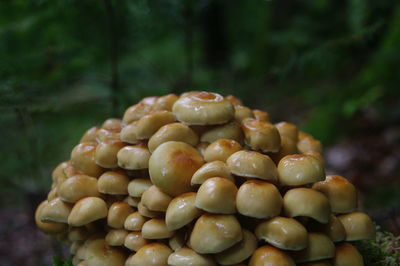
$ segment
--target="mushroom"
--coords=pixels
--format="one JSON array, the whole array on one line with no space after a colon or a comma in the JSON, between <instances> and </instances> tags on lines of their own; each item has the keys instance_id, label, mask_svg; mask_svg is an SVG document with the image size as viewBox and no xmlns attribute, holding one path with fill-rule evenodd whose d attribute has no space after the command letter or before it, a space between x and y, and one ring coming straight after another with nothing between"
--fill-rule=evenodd
<instances>
[{"instance_id":1,"label":"mushroom","mask_svg":"<svg viewBox=\"0 0 400 266\"><path fill-rule=\"evenodd\" d=\"M144 223L142 227L142 234L143 238L148 239L161 239L170 238L174 233L174 231L170 231L167 227L164 219L154 218L152 218Z\"/></svg>"},{"instance_id":2,"label":"mushroom","mask_svg":"<svg viewBox=\"0 0 400 266\"><path fill-rule=\"evenodd\" d=\"M140 140L147 139L148 139L155 133L159 130L159 128L167 124L175 122L175 118L172 112L166 111L156 111L148 114L139 119L136 124L135 133L136 138Z\"/></svg>"},{"instance_id":3,"label":"mushroom","mask_svg":"<svg viewBox=\"0 0 400 266\"><path fill-rule=\"evenodd\" d=\"M238 151L242 150L242 146L236 141L231 139L218 139L207 146L205 150L203 155L206 162L220 161L224 162L234 153Z\"/></svg>"},{"instance_id":4,"label":"mushroom","mask_svg":"<svg viewBox=\"0 0 400 266\"><path fill-rule=\"evenodd\" d=\"M280 160L277 168L279 180L280 184L287 186L299 186L321 181L325 179L325 174L324 170L323 165L318 159L312 156L300 154L295 154L291 155L288 155Z\"/></svg>"},{"instance_id":5,"label":"mushroom","mask_svg":"<svg viewBox=\"0 0 400 266\"><path fill-rule=\"evenodd\" d=\"M41 221L44 222L50 222L67 223L68 221L68 217L71 212L72 207L71 204L67 203L63 201L59 198L56 198L43 205L41 212Z\"/></svg>"},{"instance_id":6,"label":"mushroom","mask_svg":"<svg viewBox=\"0 0 400 266\"><path fill-rule=\"evenodd\" d=\"M43 232L47 234L59 234L66 231L68 226L64 223L48 222L42 222L42 211L45 206L48 205L48 201L44 201L40 203L35 212L35 222L38 228Z\"/></svg>"},{"instance_id":7,"label":"mushroom","mask_svg":"<svg viewBox=\"0 0 400 266\"><path fill-rule=\"evenodd\" d=\"M242 262L249 258L257 247L257 240L255 236L251 232L247 230L243 230L243 239L239 242L230 248L225 250L220 253L216 254L215 257L217 261L220 265L230 265Z\"/></svg>"},{"instance_id":8,"label":"mushroom","mask_svg":"<svg viewBox=\"0 0 400 266\"><path fill-rule=\"evenodd\" d=\"M354 211L357 207L357 192L353 184L350 183L346 178L336 175L328 175L325 180L313 184L312 188L321 192L329 199L330 204L332 212L339 213L346 213Z\"/></svg>"},{"instance_id":9,"label":"mushroom","mask_svg":"<svg viewBox=\"0 0 400 266\"><path fill-rule=\"evenodd\" d=\"M292 258L287 254L283 251L271 246L262 246L255 250L249 262L249 266L266 266L264 265L273 266L295 266L295 264Z\"/></svg>"},{"instance_id":10,"label":"mushroom","mask_svg":"<svg viewBox=\"0 0 400 266\"><path fill-rule=\"evenodd\" d=\"M298 130L297 126L291 123L287 122L282 122L275 124L276 127L279 132L281 137L285 136L286 137L292 140L297 144L299 131Z\"/></svg>"},{"instance_id":11,"label":"mushroom","mask_svg":"<svg viewBox=\"0 0 400 266\"><path fill-rule=\"evenodd\" d=\"M90 142L96 142L97 135L97 131L101 128L97 127L92 127L88 129L81 138L79 143Z\"/></svg>"},{"instance_id":12,"label":"mushroom","mask_svg":"<svg viewBox=\"0 0 400 266\"><path fill-rule=\"evenodd\" d=\"M300 131L298 137L298 141L297 145L298 149L301 153L305 153L310 151L314 151L320 153L322 153L322 146L321 142L312 137L311 135Z\"/></svg>"},{"instance_id":13,"label":"mushroom","mask_svg":"<svg viewBox=\"0 0 400 266\"><path fill-rule=\"evenodd\" d=\"M225 178L233 182L234 182L234 179L230 172L229 168L228 167L224 162L220 161L213 161L205 164L196 171L193 175L191 179L191 185L200 185L204 183L207 179L214 177L220 177Z\"/></svg>"},{"instance_id":14,"label":"mushroom","mask_svg":"<svg viewBox=\"0 0 400 266\"><path fill-rule=\"evenodd\" d=\"M190 236L189 243L192 249L201 254L208 253L218 253L233 246L238 242L242 240L243 236L242 230L240 225L234 215L230 215L204 214L197 220L192 231Z\"/></svg>"},{"instance_id":15,"label":"mushroom","mask_svg":"<svg viewBox=\"0 0 400 266\"><path fill-rule=\"evenodd\" d=\"M126 257L122 250L107 245L106 240L101 238L92 241L87 245L85 255L85 262L88 265L104 265L123 266L125 265Z\"/></svg>"},{"instance_id":16,"label":"mushroom","mask_svg":"<svg viewBox=\"0 0 400 266\"><path fill-rule=\"evenodd\" d=\"M126 146L119 150L118 155L117 153L118 166L125 169L130 170L132 170L147 169L149 160L151 154L147 147L145 143L142 142L138 144L131 146Z\"/></svg>"},{"instance_id":17,"label":"mushroom","mask_svg":"<svg viewBox=\"0 0 400 266\"><path fill-rule=\"evenodd\" d=\"M232 95L229 95L225 97L225 99L231 102L233 106L239 105L243 105L242 101L238 98Z\"/></svg>"},{"instance_id":18,"label":"mushroom","mask_svg":"<svg viewBox=\"0 0 400 266\"><path fill-rule=\"evenodd\" d=\"M291 155L299 153L298 152L296 144L296 142L292 139L286 136L281 136L281 149L276 153L270 153L270 157L272 158L274 162L278 164L281 159L288 155Z\"/></svg>"},{"instance_id":19,"label":"mushroom","mask_svg":"<svg viewBox=\"0 0 400 266\"><path fill-rule=\"evenodd\" d=\"M106 120L105 120L102 125L102 128L112 131L120 131L122 126L122 120L118 118L110 118Z\"/></svg>"},{"instance_id":20,"label":"mushroom","mask_svg":"<svg viewBox=\"0 0 400 266\"><path fill-rule=\"evenodd\" d=\"M160 243L149 243L140 248L137 252L131 255L126 262L125 266L168 266L168 258L172 251L169 247L164 244Z\"/></svg>"},{"instance_id":21,"label":"mushroom","mask_svg":"<svg viewBox=\"0 0 400 266\"><path fill-rule=\"evenodd\" d=\"M259 180L248 180L239 187L236 198L236 206L239 213L246 216L262 219L263 218L269 218L277 216L281 212L282 204L283 204L282 197L277 188L273 184Z\"/></svg>"},{"instance_id":22,"label":"mushroom","mask_svg":"<svg viewBox=\"0 0 400 266\"><path fill-rule=\"evenodd\" d=\"M88 224L99 219L107 217L108 210L105 201L100 198L96 197L87 197L80 200L76 203L72 209L70 214L68 217L68 224L72 226L76 226L76 227Z\"/></svg>"},{"instance_id":23,"label":"mushroom","mask_svg":"<svg viewBox=\"0 0 400 266\"><path fill-rule=\"evenodd\" d=\"M189 248L185 247L183 247L170 254L168 258L168 265L173 266L185 266L189 265L204 266L215 266L217 265L213 260L211 256L196 253L195 251Z\"/></svg>"},{"instance_id":24,"label":"mushroom","mask_svg":"<svg viewBox=\"0 0 400 266\"><path fill-rule=\"evenodd\" d=\"M73 167L80 172L87 175L91 176L96 177L100 176L103 170L100 166L96 164L95 160L95 156L96 148L97 144L93 143L81 143L74 147L71 153L71 162Z\"/></svg>"},{"instance_id":25,"label":"mushroom","mask_svg":"<svg viewBox=\"0 0 400 266\"><path fill-rule=\"evenodd\" d=\"M146 239L142 237L141 232L130 232L125 238L124 242L124 246L129 249L136 252L142 247L149 243L150 242Z\"/></svg>"},{"instance_id":26,"label":"mushroom","mask_svg":"<svg viewBox=\"0 0 400 266\"><path fill-rule=\"evenodd\" d=\"M132 231L141 231L143 225L148 219L140 214L139 212L134 212L130 214L129 214L125 220L124 224L124 228L127 230Z\"/></svg>"},{"instance_id":27,"label":"mushroom","mask_svg":"<svg viewBox=\"0 0 400 266\"><path fill-rule=\"evenodd\" d=\"M327 224L322 224L317 222L311 223L307 226L313 230L315 231L319 231L329 236L332 241L335 242L339 242L345 240L346 236L346 232L344 227L340 220L335 216L333 215L332 214Z\"/></svg>"},{"instance_id":28,"label":"mushroom","mask_svg":"<svg viewBox=\"0 0 400 266\"><path fill-rule=\"evenodd\" d=\"M135 197L127 196L123 201L127 203L132 207L133 207L137 208L140 201L141 200L140 197Z\"/></svg>"},{"instance_id":29,"label":"mushroom","mask_svg":"<svg viewBox=\"0 0 400 266\"><path fill-rule=\"evenodd\" d=\"M361 255L355 247L349 243L344 242L336 245L335 256L332 265L335 266L362 266L364 265L364 261L362 256Z\"/></svg>"},{"instance_id":30,"label":"mushroom","mask_svg":"<svg viewBox=\"0 0 400 266\"><path fill-rule=\"evenodd\" d=\"M128 185L128 192L131 197L141 197L144 191L146 191L152 184L151 180L144 178L136 178L132 180L131 180Z\"/></svg>"},{"instance_id":31,"label":"mushroom","mask_svg":"<svg viewBox=\"0 0 400 266\"><path fill-rule=\"evenodd\" d=\"M163 212L151 211L145 207L142 203L143 202L139 202L138 207L137 206L138 211L142 216L150 218L153 218L161 216L164 214Z\"/></svg>"},{"instance_id":32,"label":"mushroom","mask_svg":"<svg viewBox=\"0 0 400 266\"><path fill-rule=\"evenodd\" d=\"M307 232L303 225L296 220L292 218L280 217L276 217L262 222L255 228L255 234L258 239L261 239L266 241L270 244L278 248L286 250L299 250L303 249L307 247Z\"/></svg>"},{"instance_id":33,"label":"mushroom","mask_svg":"<svg viewBox=\"0 0 400 266\"><path fill-rule=\"evenodd\" d=\"M216 141L220 139L229 139L234 140L242 145L243 141L243 133L241 129L241 127L239 123L235 121L233 121L228 123L221 125L213 127L205 132L201 135L200 140L202 142L206 142L211 143Z\"/></svg>"},{"instance_id":34,"label":"mushroom","mask_svg":"<svg viewBox=\"0 0 400 266\"><path fill-rule=\"evenodd\" d=\"M107 234L105 238L106 241L109 246L123 246L125 241L125 239L129 232L123 229L111 229Z\"/></svg>"},{"instance_id":35,"label":"mushroom","mask_svg":"<svg viewBox=\"0 0 400 266\"><path fill-rule=\"evenodd\" d=\"M120 137L121 141L132 144L136 144L140 142L140 141L137 136L137 128L138 121L135 121L123 127L120 133Z\"/></svg>"},{"instance_id":36,"label":"mushroom","mask_svg":"<svg viewBox=\"0 0 400 266\"><path fill-rule=\"evenodd\" d=\"M190 181L193 175L204 163L203 158L197 150L191 146L183 142L170 141L162 144L154 151L150 158L149 165L149 172L152 183L171 196L175 196L191 191Z\"/></svg>"},{"instance_id":37,"label":"mushroom","mask_svg":"<svg viewBox=\"0 0 400 266\"><path fill-rule=\"evenodd\" d=\"M227 164L231 172L236 175L248 178L256 178L270 181L275 182L277 179L277 171L276 167L274 163L269 156L263 154L258 152L247 150L243 150L235 153L230 156L227 160Z\"/></svg>"},{"instance_id":38,"label":"mushroom","mask_svg":"<svg viewBox=\"0 0 400 266\"><path fill-rule=\"evenodd\" d=\"M126 125L138 120L142 117L146 115L151 111L153 102L147 102L147 103L143 101L139 103L134 105L127 108L123 116L123 117L122 121L124 125Z\"/></svg>"},{"instance_id":39,"label":"mushroom","mask_svg":"<svg viewBox=\"0 0 400 266\"><path fill-rule=\"evenodd\" d=\"M142 204L148 209L152 211L161 211L165 212L167 209L169 204L172 199L169 195L163 192L157 187L153 185L143 192L141 200Z\"/></svg>"},{"instance_id":40,"label":"mushroom","mask_svg":"<svg viewBox=\"0 0 400 266\"><path fill-rule=\"evenodd\" d=\"M211 125L222 124L227 122L231 120L234 116L234 110L233 106L230 101L225 99L220 95L215 93L205 92L194 92L181 96L174 104L172 110L178 120L186 124L193 125Z\"/></svg>"},{"instance_id":41,"label":"mushroom","mask_svg":"<svg viewBox=\"0 0 400 266\"><path fill-rule=\"evenodd\" d=\"M163 143L170 141L179 141L184 142L192 146L196 146L199 140L199 138L191 128L186 125L179 123L171 123L161 127L149 140L148 145L150 151L153 152L157 147Z\"/></svg>"},{"instance_id":42,"label":"mushroom","mask_svg":"<svg viewBox=\"0 0 400 266\"><path fill-rule=\"evenodd\" d=\"M68 233L68 240L72 242L78 241L82 241L87 239L89 235L89 232L86 227L74 227L76 228L71 228L69 232Z\"/></svg>"},{"instance_id":43,"label":"mushroom","mask_svg":"<svg viewBox=\"0 0 400 266\"><path fill-rule=\"evenodd\" d=\"M245 143L250 146L254 150L259 150L263 152L278 152L281 147L281 140L280 135L276 127L272 124L268 122L251 118L247 118L242 121L242 127L245 137Z\"/></svg>"},{"instance_id":44,"label":"mushroom","mask_svg":"<svg viewBox=\"0 0 400 266\"><path fill-rule=\"evenodd\" d=\"M66 179L63 183L62 182L57 190L57 193L63 201L67 202L74 203L83 198L92 196L94 197L98 197L101 195L97 189L97 185L98 181L96 178L85 175L76 175Z\"/></svg>"},{"instance_id":45,"label":"mushroom","mask_svg":"<svg viewBox=\"0 0 400 266\"><path fill-rule=\"evenodd\" d=\"M312 218L319 222L324 224L328 223L330 216L330 207L329 202L325 195L318 191L312 189L306 188L294 188L287 191L283 198L283 210L285 214L290 217L304 216Z\"/></svg>"},{"instance_id":46,"label":"mushroom","mask_svg":"<svg viewBox=\"0 0 400 266\"><path fill-rule=\"evenodd\" d=\"M306 248L302 250L298 251L292 252L292 255L296 263L323 260L321 259L329 259L334 257L335 253L335 246L329 237L326 234L310 232L308 235L308 243Z\"/></svg>"},{"instance_id":47,"label":"mushroom","mask_svg":"<svg viewBox=\"0 0 400 266\"><path fill-rule=\"evenodd\" d=\"M240 122L246 118L254 118L254 117L253 113L251 109L245 106L241 105L234 105L235 112L234 117L236 121Z\"/></svg>"},{"instance_id":48,"label":"mushroom","mask_svg":"<svg viewBox=\"0 0 400 266\"><path fill-rule=\"evenodd\" d=\"M196 196L195 205L197 208L202 209L210 213L229 214L234 214L236 211L236 203L235 201L237 192L237 188L233 182L225 178L219 177L214 177L206 180L199 188Z\"/></svg>"},{"instance_id":49,"label":"mushroom","mask_svg":"<svg viewBox=\"0 0 400 266\"><path fill-rule=\"evenodd\" d=\"M114 140L115 141L120 141L120 131L113 131L102 128L100 128L100 129L96 131L96 140L94 140L98 143Z\"/></svg>"},{"instance_id":50,"label":"mushroom","mask_svg":"<svg viewBox=\"0 0 400 266\"><path fill-rule=\"evenodd\" d=\"M104 168L114 168L118 167L118 163L117 154L121 148L123 148L126 144L120 141L116 140L106 140L106 141L99 143L96 148L95 157L95 163Z\"/></svg>"},{"instance_id":51,"label":"mushroom","mask_svg":"<svg viewBox=\"0 0 400 266\"><path fill-rule=\"evenodd\" d=\"M344 214L337 217L343 225L346 232L346 241L351 241L369 239L375 239L376 230L374 225L369 216L364 213L360 212L351 212L353 213Z\"/></svg>"},{"instance_id":52,"label":"mushroom","mask_svg":"<svg viewBox=\"0 0 400 266\"><path fill-rule=\"evenodd\" d=\"M269 114L265 111L260 110L256 109L253 109L252 111L255 119L258 120L268 122L270 122L270 118Z\"/></svg>"},{"instance_id":53,"label":"mushroom","mask_svg":"<svg viewBox=\"0 0 400 266\"><path fill-rule=\"evenodd\" d=\"M192 192L188 192L190 193L185 193L171 200L166 211L165 218L166 223L167 227L170 231L178 229L188 224L193 220L200 216L202 212L196 208L195 203L196 197L196 193Z\"/></svg>"},{"instance_id":54,"label":"mushroom","mask_svg":"<svg viewBox=\"0 0 400 266\"><path fill-rule=\"evenodd\" d=\"M155 102L152 107L152 110L161 110L172 111L173 104L180 98L177 95L173 94L167 94L169 95L162 96L158 98Z\"/></svg>"},{"instance_id":55,"label":"mushroom","mask_svg":"<svg viewBox=\"0 0 400 266\"><path fill-rule=\"evenodd\" d=\"M128 177L124 172L120 171L108 171L104 173L103 173L98 180L97 185L98 191L105 194L116 195L126 195L129 193L128 192L127 188L130 181Z\"/></svg>"},{"instance_id":56,"label":"mushroom","mask_svg":"<svg viewBox=\"0 0 400 266\"><path fill-rule=\"evenodd\" d=\"M107 220L107 225L111 227L116 229L120 229L124 228L124 223L126 219L130 214L134 212L134 210L128 203L124 202L114 202L110 207L108 211Z\"/></svg>"}]
</instances>

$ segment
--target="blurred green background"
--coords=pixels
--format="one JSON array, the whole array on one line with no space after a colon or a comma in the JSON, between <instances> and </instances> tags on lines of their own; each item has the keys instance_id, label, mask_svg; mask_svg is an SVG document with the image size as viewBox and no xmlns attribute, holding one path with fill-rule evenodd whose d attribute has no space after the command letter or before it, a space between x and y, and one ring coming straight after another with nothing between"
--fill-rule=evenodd
<instances>
[{"instance_id":1,"label":"blurred green background","mask_svg":"<svg viewBox=\"0 0 400 266\"><path fill-rule=\"evenodd\" d=\"M179 93L189 90L206 90L239 96L246 105L269 111L274 122L285 120L295 123L324 143L328 172L344 175L353 181L360 190L361 208L368 213L385 229L398 234L400 230L400 87L400 2L393 0L382 1L360 0L334 1L325 0L315 1L265 0L243 1L194 0L177 1L49 0L14 1L0 1L0 103L1 147L0 174L1 224L0 265L33 265L48 264L54 254L63 255L63 251L52 241L35 230L32 218L35 206L44 199L50 185L50 173L58 163L67 159L71 150L88 127L101 124L107 117L121 117L125 108L135 103L145 96Z\"/></svg>"}]
</instances>

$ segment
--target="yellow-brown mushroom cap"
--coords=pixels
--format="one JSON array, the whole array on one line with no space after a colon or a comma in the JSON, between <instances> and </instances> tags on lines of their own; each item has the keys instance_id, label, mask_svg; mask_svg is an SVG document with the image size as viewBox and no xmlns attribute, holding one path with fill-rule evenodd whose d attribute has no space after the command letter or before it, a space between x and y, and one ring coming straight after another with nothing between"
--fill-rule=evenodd
<instances>
[{"instance_id":1,"label":"yellow-brown mushroom cap","mask_svg":"<svg viewBox=\"0 0 400 266\"><path fill-rule=\"evenodd\" d=\"M104 168L114 168L118 167L118 162L117 155L120 149L122 149L126 144L118 140L106 140L106 141L99 143L96 148L95 157L95 163Z\"/></svg>"},{"instance_id":2,"label":"yellow-brown mushroom cap","mask_svg":"<svg viewBox=\"0 0 400 266\"><path fill-rule=\"evenodd\" d=\"M241 144L243 144L243 140L244 136L240 125L237 121L233 121L222 125L215 126L210 128L206 131L201 134L200 141L202 142L206 142L211 143L216 141L220 139L230 139L235 141Z\"/></svg>"},{"instance_id":3,"label":"yellow-brown mushroom cap","mask_svg":"<svg viewBox=\"0 0 400 266\"><path fill-rule=\"evenodd\" d=\"M214 177L220 177L225 178L233 182L234 182L234 179L230 172L230 170L226 164L224 162L220 161L213 161L205 164L196 171L193 175L191 179L191 185L200 185L204 183L207 179Z\"/></svg>"},{"instance_id":4,"label":"yellow-brown mushroom cap","mask_svg":"<svg viewBox=\"0 0 400 266\"><path fill-rule=\"evenodd\" d=\"M287 254L283 251L271 246L262 246L255 250L249 262L249 266L295 266L295 264L292 258Z\"/></svg>"},{"instance_id":5,"label":"yellow-brown mushroom cap","mask_svg":"<svg viewBox=\"0 0 400 266\"><path fill-rule=\"evenodd\" d=\"M334 257L335 253L335 246L331 240L327 235L321 233L310 232L308 235L308 243L306 248L302 250L298 251L292 252L292 255L296 263L312 261L316 261L324 259L329 259Z\"/></svg>"},{"instance_id":6,"label":"yellow-brown mushroom cap","mask_svg":"<svg viewBox=\"0 0 400 266\"><path fill-rule=\"evenodd\" d=\"M124 266L125 260L126 260L126 256L122 250L112 247L111 247L106 243L105 239L97 239L92 241L88 245L86 249L85 258L85 262L89 265L107 265L120 266Z\"/></svg>"},{"instance_id":7,"label":"yellow-brown mushroom cap","mask_svg":"<svg viewBox=\"0 0 400 266\"><path fill-rule=\"evenodd\" d=\"M126 262L125 266L168 266L168 258L172 251L169 247L164 244L160 243L149 243L139 249L136 253L129 257Z\"/></svg>"},{"instance_id":8,"label":"yellow-brown mushroom cap","mask_svg":"<svg viewBox=\"0 0 400 266\"><path fill-rule=\"evenodd\" d=\"M55 198L44 205L41 211L41 221L44 222L50 222L67 223L68 221L68 217L71 213L72 205L63 201L59 198Z\"/></svg>"},{"instance_id":9,"label":"yellow-brown mushroom cap","mask_svg":"<svg viewBox=\"0 0 400 266\"><path fill-rule=\"evenodd\" d=\"M128 192L131 197L141 197L144 191L146 191L151 185L152 187L152 183L150 179L142 178L135 178L130 181L128 185Z\"/></svg>"},{"instance_id":10,"label":"yellow-brown mushroom cap","mask_svg":"<svg viewBox=\"0 0 400 266\"><path fill-rule=\"evenodd\" d=\"M103 199L96 197L87 197L78 201L74 206L68 218L68 224L75 226L80 226L88 224L93 221L107 217L108 210L105 202Z\"/></svg>"},{"instance_id":11,"label":"yellow-brown mushroom cap","mask_svg":"<svg viewBox=\"0 0 400 266\"><path fill-rule=\"evenodd\" d=\"M125 241L125 239L129 232L124 229L111 229L107 234L105 238L106 241L109 246L123 246Z\"/></svg>"},{"instance_id":12,"label":"yellow-brown mushroom cap","mask_svg":"<svg viewBox=\"0 0 400 266\"><path fill-rule=\"evenodd\" d=\"M74 147L71 153L71 162L73 167L77 170L82 173L90 176L97 177L101 174L103 170L100 166L96 164L95 160L95 156L96 148L97 144L93 143L81 143Z\"/></svg>"},{"instance_id":13,"label":"yellow-brown mushroom cap","mask_svg":"<svg viewBox=\"0 0 400 266\"><path fill-rule=\"evenodd\" d=\"M43 232L47 234L58 234L66 231L67 229L67 224L63 223L47 222L42 222L42 211L44 207L48 204L48 201L42 201L44 202L40 203L35 212L35 221L38 228Z\"/></svg>"},{"instance_id":14,"label":"yellow-brown mushroom cap","mask_svg":"<svg viewBox=\"0 0 400 266\"><path fill-rule=\"evenodd\" d=\"M147 189L147 190L143 192L141 200L142 204L148 209L152 211L166 211L170 202L173 199L169 195L163 192L156 186L152 185L152 186Z\"/></svg>"},{"instance_id":15,"label":"yellow-brown mushroom cap","mask_svg":"<svg viewBox=\"0 0 400 266\"><path fill-rule=\"evenodd\" d=\"M98 197L101 195L97 189L97 185L98 181L96 178L85 175L76 175L66 179L65 181L61 183L57 190L57 193L63 201L67 202L74 203L83 198L92 196L94 197Z\"/></svg>"},{"instance_id":16,"label":"yellow-brown mushroom cap","mask_svg":"<svg viewBox=\"0 0 400 266\"><path fill-rule=\"evenodd\" d=\"M155 111L157 112L152 112L147 115L144 116L137 121L135 132L136 137L141 140L144 139L148 139L155 133L159 130L159 128L167 124L172 123L176 120L172 112L166 111Z\"/></svg>"},{"instance_id":17,"label":"yellow-brown mushroom cap","mask_svg":"<svg viewBox=\"0 0 400 266\"><path fill-rule=\"evenodd\" d=\"M362 256L354 246L349 243L344 242L336 245L335 256L333 260L333 266L362 266L364 265L364 261Z\"/></svg>"},{"instance_id":18,"label":"yellow-brown mushroom cap","mask_svg":"<svg viewBox=\"0 0 400 266\"><path fill-rule=\"evenodd\" d=\"M242 128L244 132L246 144L250 146L254 150L259 150L263 152L278 152L281 147L281 140L280 135L276 127L272 124L264 121L251 118L247 118L242 121Z\"/></svg>"},{"instance_id":19,"label":"yellow-brown mushroom cap","mask_svg":"<svg viewBox=\"0 0 400 266\"><path fill-rule=\"evenodd\" d=\"M345 214L338 216L338 220L339 219L343 225L346 232L346 241L351 241L369 239L375 239L376 231L375 227L370 217L366 214L362 212L353 212L351 213Z\"/></svg>"},{"instance_id":20,"label":"yellow-brown mushroom cap","mask_svg":"<svg viewBox=\"0 0 400 266\"><path fill-rule=\"evenodd\" d=\"M170 238L174 233L174 231L170 231L167 227L164 219L157 218L153 218L143 223L141 234L142 232L142 237L146 239L161 239Z\"/></svg>"},{"instance_id":21,"label":"yellow-brown mushroom cap","mask_svg":"<svg viewBox=\"0 0 400 266\"><path fill-rule=\"evenodd\" d=\"M123 172L121 171L107 171L101 175L97 182L97 187L100 192L105 194L118 195L126 195L129 193L128 192L127 188L130 181L129 177Z\"/></svg>"},{"instance_id":22,"label":"yellow-brown mushroom cap","mask_svg":"<svg viewBox=\"0 0 400 266\"><path fill-rule=\"evenodd\" d=\"M176 230L188 224L193 220L201 215L202 212L195 206L196 194L195 192L188 192L190 193L185 193L176 197L170 202L166 211L165 219L168 230Z\"/></svg>"},{"instance_id":23,"label":"yellow-brown mushroom cap","mask_svg":"<svg viewBox=\"0 0 400 266\"><path fill-rule=\"evenodd\" d=\"M252 111L255 119L258 120L268 122L270 122L270 117L268 113L268 112L256 109L253 109Z\"/></svg>"},{"instance_id":24,"label":"yellow-brown mushroom cap","mask_svg":"<svg viewBox=\"0 0 400 266\"><path fill-rule=\"evenodd\" d=\"M120 229L124 228L124 223L126 219L130 214L134 212L134 210L128 203L124 202L114 202L110 207L108 211L107 220L107 225L111 227L116 229Z\"/></svg>"},{"instance_id":25,"label":"yellow-brown mushroom cap","mask_svg":"<svg viewBox=\"0 0 400 266\"><path fill-rule=\"evenodd\" d=\"M148 219L140 214L139 212L134 212L130 214L129 214L125 220L124 224L124 228L127 230L132 231L141 231L143 225Z\"/></svg>"},{"instance_id":26,"label":"yellow-brown mushroom cap","mask_svg":"<svg viewBox=\"0 0 400 266\"><path fill-rule=\"evenodd\" d=\"M309 151L313 151L317 152L322 153L322 146L321 142L312 137L311 135L300 131L298 137L299 140L298 141L297 145L298 149L301 153L305 153Z\"/></svg>"},{"instance_id":27,"label":"yellow-brown mushroom cap","mask_svg":"<svg viewBox=\"0 0 400 266\"><path fill-rule=\"evenodd\" d=\"M168 265L173 266L186 266L190 265L203 266L215 266L217 265L214 261L211 256L197 253L193 250L189 248L185 247L184 247L177 250L169 256L168 261Z\"/></svg>"},{"instance_id":28,"label":"yellow-brown mushroom cap","mask_svg":"<svg viewBox=\"0 0 400 266\"><path fill-rule=\"evenodd\" d=\"M149 240L146 239L142 237L141 232L131 232L125 237L124 246L127 248L134 251L137 251L144 246L149 243Z\"/></svg>"},{"instance_id":29,"label":"yellow-brown mushroom cap","mask_svg":"<svg viewBox=\"0 0 400 266\"><path fill-rule=\"evenodd\" d=\"M148 169L148 164L151 154L146 145L143 142L136 145L130 146L126 146L119 150L118 155L117 153L118 166L125 169L130 170Z\"/></svg>"},{"instance_id":30,"label":"yellow-brown mushroom cap","mask_svg":"<svg viewBox=\"0 0 400 266\"><path fill-rule=\"evenodd\" d=\"M231 139L218 139L207 146L204 152L204 157L205 161L210 162L218 160L219 161L226 162L226 161L229 157L230 156L236 152L242 150L242 146L236 141Z\"/></svg>"},{"instance_id":31,"label":"yellow-brown mushroom cap","mask_svg":"<svg viewBox=\"0 0 400 266\"><path fill-rule=\"evenodd\" d=\"M297 126L291 123L287 122L282 122L275 124L275 125L281 136L285 136L291 139L296 143L297 143L298 139L298 130Z\"/></svg>"}]
</instances>

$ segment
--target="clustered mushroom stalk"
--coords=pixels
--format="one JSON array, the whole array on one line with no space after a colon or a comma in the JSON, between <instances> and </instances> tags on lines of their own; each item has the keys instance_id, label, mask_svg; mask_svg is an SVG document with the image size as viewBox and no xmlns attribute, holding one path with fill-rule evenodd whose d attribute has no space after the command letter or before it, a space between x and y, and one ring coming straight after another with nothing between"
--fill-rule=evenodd
<instances>
[{"instance_id":1,"label":"clustered mushroom stalk","mask_svg":"<svg viewBox=\"0 0 400 266\"><path fill-rule=\"evenodd\" d=\"M108 118L101 127L93 127L86 131L77 146L72 150L70 160L61 163L53 171L51 189L46 200L37 207L35 217L38 228L45 233L55 235L70 247L74 265L85 266L113 265L139 266L228 265L349 265L354 266L363 265L363 258L350 242L375 238L375 228L370 218L364 213L357 211L357 193L355 187L344 177L325 174L321 143L310 135L301 131L289 122L272 123L267 112L249 109L235 96L224 97L215 93L193 91L178 96L173 94L160 97L149 97L128 108L122 119Z\"/></svg>"}]
</instances>

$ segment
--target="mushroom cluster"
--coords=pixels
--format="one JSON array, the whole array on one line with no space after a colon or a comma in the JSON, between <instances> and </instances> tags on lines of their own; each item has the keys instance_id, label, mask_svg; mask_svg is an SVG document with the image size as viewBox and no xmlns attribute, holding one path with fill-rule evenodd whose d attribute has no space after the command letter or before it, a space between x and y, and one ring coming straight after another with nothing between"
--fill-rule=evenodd
<instances>
[{"instance_id":1,"label":"mushroom cluster","mask_svg":"<svg viewBox=\"0 0 400 266\"><path fill-rule=\"evenodd\" d=\"M99 127L93 127L86 131L77 146L72 149L70 160L57 165L52 174L52 186L46 200L39 205L35 215L37 226L45 233L56 235L70 247L74 265L84 266L99 265L127 266L242 265L363 265L363 258L350 242L375 237L375 228L370 218L364 213L357 211L357 193L355 188L346 178L336 175L325 175L321 143L310 135L301 131L293 124L287 122L271 123L268 113L244 106L238 98L207 92L189 92L178 96L173 94L146 98L126 110L122 119L109 118Z\"/></svg>"}]
</instances>

